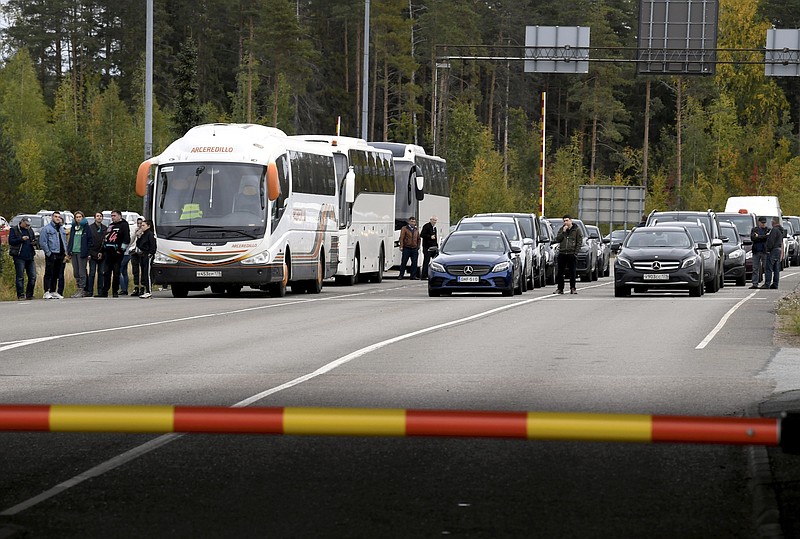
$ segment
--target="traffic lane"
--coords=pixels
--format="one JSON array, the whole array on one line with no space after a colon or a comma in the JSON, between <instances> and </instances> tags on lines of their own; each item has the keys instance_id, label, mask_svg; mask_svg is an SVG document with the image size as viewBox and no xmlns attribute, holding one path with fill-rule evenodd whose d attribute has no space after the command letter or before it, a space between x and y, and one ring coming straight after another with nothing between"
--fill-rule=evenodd
<instances>
[{"instance_id":1,"label":"traffic lane","mask_svg":"<svg viewBox=\"0 0 800 539\"><path fill-rule=\"evenodd\" d=\"M0 379L0 388L5 402L49 403L53 393L58 394L58 402L107 403L160 403L231 404L262 389L310 373L334 360L376 343L435 325L515 304L513 299L477 298L452 304L442 303L433 306L424 295L424 286L395 287L386 291L366 289L358 296L332 297L328 300L309 303L270 304L243 310L215 311L216 316L189 319L181 312L173 323L158 310L163 303L171 310L170 301L151 301L152 316L161 323L137 327L122 327L117 331L72 335L0 352L7 376ZM232 394L215 391L218 386L242 389Z\"/></svg>"},{"instance_id":2,"label":"traffic lane","mask_svg":"<svg viewBox=\"0 0 800 539\"><path fill-rule=\"evenodd\" d=\"M309 536L379 536L396 537L460 534L475 537L526 536L711 537L754 537L742 449L728 447L508 441L496 440L211 436L188 436L113 471L4 521L29 528L34 536L84 537L165 535L218 537Z\"/></svg>"}]
</instances>

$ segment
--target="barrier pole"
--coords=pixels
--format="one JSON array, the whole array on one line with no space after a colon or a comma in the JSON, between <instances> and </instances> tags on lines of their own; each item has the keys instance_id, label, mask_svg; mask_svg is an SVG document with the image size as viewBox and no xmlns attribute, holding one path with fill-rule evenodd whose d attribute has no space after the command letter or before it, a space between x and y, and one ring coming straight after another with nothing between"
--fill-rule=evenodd
<instances>
[{"instance_id":1,"label":"barrier pole","mask_svg":"<svg viewBox=\"0 0 800 539\"><path fill-rule=\"evenodd\" d=\"M655 443L688 443L781 446L789 452L800 450L800 414L784 414L778 418L719 417L574 413L344 408L258 407L238 408L190 406L88 405L55 405L0 405L0 431L160 433L172 432L195 433L360 436L399 436L511 438L534 440L589 441Z\"/></svg>"}]
</instances>

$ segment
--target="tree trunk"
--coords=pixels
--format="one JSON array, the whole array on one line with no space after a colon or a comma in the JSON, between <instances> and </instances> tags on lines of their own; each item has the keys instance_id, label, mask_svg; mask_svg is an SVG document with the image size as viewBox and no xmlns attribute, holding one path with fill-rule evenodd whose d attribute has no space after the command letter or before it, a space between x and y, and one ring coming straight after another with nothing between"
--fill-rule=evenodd
<instances>
[{"instance_id":1,"label":"tree trunk","mask_svg":"<svg viewBox=\"0 0 800 539\"><path fill-rule=\"evenodd\" d=\"M248 53L247 62L247 95L246 102L247 104L246 123L252 123L252 95L253 91L252 87L253 73L253 58L252 53ZM249 37L251 45L254 41L254 30L252 17L249 18Z\"/></svg>"},{"instance_id":2,"label":"tree trunk","mask_svg":"<svg viewBox=\"0 0 800 539\"><path fill-rule=\"evenodd\" d=\"M642 180L642 184L645 190L645 196L648 188L648 169L649 147L650 108L651 78L646 80L645 110L643 144Z\"/></svg>"},{"instance_id":3,"label":"tree trunk","mask_svg":"<svg viewBox=\"0 0 800 539\"><path fill-rule=\"evenodd\" d=\"M371 111L369 116L370 116L368 123L369 127L369 140L375 140L375 123L377 100L376 98L377 94L377 76L378 70L377 53L371 55L372 61L372 68L373 72L372 79L372 88L371 95L373 96L371 106L367 104Z\"/></svg>"},{"instance_id":4,"label":"tree trunk","mask_svg":"<svg viewBox=\"0 0 800 539\"><path fill-rule=\"evenodd\" d=\"M492 139L497 140L494 136L495 130L493 122L494 121L494 117L493 113L494 107L495 91L494 93L496 82L496 69L492 68L492 73L489 84L489 92L487 116L487 121L486 125L488 125L493 135Z\"/></svg>"},{"instance_id":5,"label":"tree trunk","mask_svg":"<svg viewBox=\"0 0 800 539\"><path fill-rule=\"evenodd\" d=\"M364 74L363 71L363 27L357 24L356 49L355 61L356 87L355 112L356 123L359 127L358 134L365 132L363 124L367 119L361 117L363 95L362 90L363 85L362 83Z\"/></svg>"},{"instance_id":6,"label":"tree trunk","mask_svg":"<svg viewBox=\"0 0 800 539\"><path fill-rule=\"evenodd\" d=\"M383 140L387 142L389 129L388 130L389 118L389 78L388 57L388 53L385 53L383 70L384 74L383 89Z\"/></svg>"}]
</instances>

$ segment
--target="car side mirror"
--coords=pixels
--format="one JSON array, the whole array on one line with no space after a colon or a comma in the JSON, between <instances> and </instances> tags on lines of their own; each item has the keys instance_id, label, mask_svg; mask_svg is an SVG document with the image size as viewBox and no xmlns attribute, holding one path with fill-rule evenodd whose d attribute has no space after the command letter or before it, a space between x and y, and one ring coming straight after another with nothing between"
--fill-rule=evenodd
<instances>
[{"instance_id":1,"label":"car side mirror","mask_svg":"<svg viewBox=\"0 0 800 539\"><path fill-rule=\"evenodd\" d=\"M717 238L716 238L711 241L711 246L721 246L723 243L721 239Z\"/></svg>"},{"instance_id":2,"label":"car side mirror","mask_svg":"<svg viewBox=\"0 0 800 539\"><path fill-rule=\"evenodd\" d=\"M704 243L699 243L697 244L697 248L700 250L707 250L709 249L709 245L707 243L703 242Z\"/></svg>"},{"instance_id":3,"label":"car side mirror","mask_svg":"<svg viewBox=\"0 0 800 539\"><path fill-rule=\"evenodd\" d=\"M531 238L524 238L523 240L523 244L526 245L533 245L534 243L533 239Z\"/></svg>"},{"instance_id":4,"label":"car side mirror","mask_svg":"<svg viewBox=\"0 0 800 539\"><path fill-rule=\"evenodd\" d=\"M511 248L511 252L514 253L521 253L522 250L521 247L517 246L512 246Z\"/></svg>"},{"instance_id":5,"label":"car side mirror","mask_svg":"<svg viewBox=\"0 0 800 539\"><path fill-rule=\"evenodd\" d=\"M727 243L729 242L729 238L726 236L727 237L723 237L722 240L723 243Z\"/></svg>"},{"instance_id":6,"label":"car side mirror","mask_svg":"<svg viewBox=\"0 0 800 539\"><path fill-rule=\"evenodd\" d=\"M610 238L604 238L603 237L602 242L606 244L610 244L611 242Z\"/></svg>"}]
</instances>

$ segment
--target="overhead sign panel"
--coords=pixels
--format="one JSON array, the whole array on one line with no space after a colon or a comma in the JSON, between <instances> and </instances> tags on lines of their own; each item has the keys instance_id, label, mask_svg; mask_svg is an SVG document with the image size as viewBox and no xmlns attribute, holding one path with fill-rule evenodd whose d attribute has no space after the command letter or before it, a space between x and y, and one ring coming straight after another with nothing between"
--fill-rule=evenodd
<instances>
[{"instance_id":1,"label":"overhead sign panel","mask_svg":"<svg viewBox=\"0 0 800 539\"><path fill-rule=\"evenodd\" d=\"M526 30L524 71L540 73L588 73L589 64L590 27L528 26Z\"/></svg>"},{"instance_id":2,"label":"overhead sign panel","mask_svg":"<svg viewBox=\"0 0 800 539\"><path fill-rule=\"evenodd\" d=\"M640 12L639 19L637 72L644 74L689 74L711 75L715 74L719 0L640 0Z\"/></svg>"},{"instance_id":3,"label":"overhead sign panel","mask_svg":"<svg viewBox=\"0 0 800 539\"><path fill-rule=\"evenodd\" d=\"M800 29L768 29L765 54L765 76L800 76Z\"/></svg>"},{"instance_id":4,"label":"overhead sign panel","mask_svg":"<svg viewBox=\"0 0 800 539\"><path fill-rule=\"evenodd\" d=\"M582 185L579 189L579 216L585 223L623 223L627 227L639 223L641 217L644 212L646 192L644 187L638 186L603 185Z\"/></svg>"}]
</instances>

